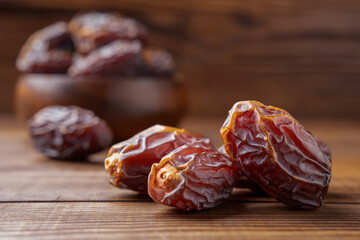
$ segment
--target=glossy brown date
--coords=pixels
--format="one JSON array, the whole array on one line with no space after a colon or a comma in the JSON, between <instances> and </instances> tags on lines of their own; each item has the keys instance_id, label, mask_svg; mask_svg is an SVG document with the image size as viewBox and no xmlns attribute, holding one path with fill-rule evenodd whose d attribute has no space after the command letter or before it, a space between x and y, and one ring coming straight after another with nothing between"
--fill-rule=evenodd
<instances>
[{"instance_id":1,"label":"glossy brown date","mask_svg":"<svg viewBox=\"0 0 360 240\"><path fill-rule=\"evenodd\" d=\"M128 42L128 41L117 40L107 45L93 51L89 54L85 56L78 55L75 57L72 65L69 69L69 74L74 77L85 77L106 76L110 75L123 76L132 76L136 74L137 68L141 63L141 55L142 47L139 41Z\"/></svg>"},{"instance_id":2,"label":"glossy brown date","mask_svg":"<svg viewBox=\"0 0 360 240\"><path fill-rule=\"evenodd\" d=\"M97 49L85 56L80 55L76 55L73 60L73 64L69 70L70 75L74 77L99 76L109 75L114 76L123 76L127 77L134 76L155 76L162 77L160 76L170 77L174 74L175 70L173 59L169 53L161 49L143 49L139 41L133 41L133 42L117 40L103 47Z\"/></svg>"},{"instance_id":3,"label":"glossy brown date","mask_svg":"<svg viewBox=\"0 0 360 240\"><path fill-rule=\"evenodd\" d=\"M128 140L118 143L111 148L105 161L105 168L109 182L113 185L120 188L130 189L136 191L147 193L147 182L152 163L158 163L166 154L183 145L189 143L198 143L208 147L213 147L209 139L197 134L191 133L183 129L179 129L160 125L156 125L139 133Z\"/></svg>"},{"instance_id":4,"label":"glossy brown date","mask_svg":"<svg viewBox=\"0 0 360 240\"><path fill-rule=\"evenodd\" d=\"M263 194L264 193L262 189L259 187L247 177L242 173L240 169L239 168L237 172L235 175L234 188L247 188L253 190L254 192ZM218 148L218 152L224 155L229 158L230 158L228 153L226 151L224 145L223 145Z\"/></svg>"},{"instance_id":5,"label":"glossy brown date","mask_svg":"<svg viewBox=\"0 0 360 240\"><path fill-rule=\"evenodd\" d=\"M81 108L76 106L49 106L36 113L28 122L28 126L31 138L35 148L49 157L57 159L66 159L71 160L82 159L93 153L100 151L112 144L113 135L112 131L106 123L105 121L95 116L93 112Z\"/></svg>"},{"instance_id":6,"label":"glossy brown date","mask_svg":"<svg viewBox=\"0 0 360 240\"><path fill-rule=\"evenodd\" d=\"M57 22L36 32L30 36L22 48L16 60L16 66L19 71L31 73L66 73L72 61L72 42L70 36L67 31L67 24L64 22Z\"/></svg>"},{"instance_id":7,"label":"glossy brown date","mask_svg":"<svg viewBox=\"0 0 360 240\"><path fill-rule=\"evenodd\" d=\"M227 152L241 170L242 173L267 193L287 205L299 208L310 209L320 207L322 204L330 183L331 175L331 167L330 152L325 143L319 141L288 113L284 110L279 108L264 105L256 101L245 101L235 103L230 112L221 129L221 135Z\"/></svg>"},{"instance_id":8,"label":"glossy brown date","mask_svg":"<svg viewBox=\"0 0 360 240\"><path fill-rule=\"evenodd\" d=\"M315 139L320 149L325 155L329 160L331 163L332 161L332 155L330 150L327 144L325 143L320 139L315 136L313 136Z\"/></svg>"},{"instance_id":9,"label":"glossy brown date","mask_svg":"<svg viewBox=\"0 0 360 240\"><path fill-rule=\"evenodd\" d=\"M211 208L216 206L229 197L232 191L234 182L234 177L238 170L232 161L227 157L212 148L208 148L200 145L192 144L194 145L185 145L176 149L161 159L158 164L153 164L148 181L148 193L153 200L159 203L187 211L192 210L201 210Z\"/></svg>"},{"instance_id":10,"label":"glossy brown date","mask_svg":"<svg viewBox=\"0 0 360 240\"><path fill-rule=\"evenodd\" d=\"M69 23L68 28L73 37L74 42L77 52L83 54L87 54L95 49L105 45L116 40L124 40L129 41L138 40L141 42L145 42L147 37L147 28L133 19L124 17L115 13L111 13L89 12L90 13L77 14Z\"/></svg>"}]
</instances>

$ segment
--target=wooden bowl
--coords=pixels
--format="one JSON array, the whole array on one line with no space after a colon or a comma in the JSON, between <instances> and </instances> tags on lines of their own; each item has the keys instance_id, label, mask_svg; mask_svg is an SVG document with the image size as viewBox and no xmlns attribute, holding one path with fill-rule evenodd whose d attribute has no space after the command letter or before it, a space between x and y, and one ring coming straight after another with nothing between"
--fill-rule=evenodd
<instances>
[{"instance_id":1,"label":"wooden bowl","mask_svg":"<svg viewBox=\"0 0 360 240\"><path fill-rule=\"evenodd\" d=\"M186 93L184 85L179 76L175 76L173 79L167 78L142 77L117 79L113 78L83 79L75 79L66 75L50 74L24 74L19 77L16 88L15 99L15 107L18 118L24 123L30 118L39 110L49 105L77 105L84 108L92 110L98 116L106 120L113 129L116 141L120 141L126 139L143 130L155 124L160 124L176 126L184 114L186 109Z\"/></svg>"}]
</instances>

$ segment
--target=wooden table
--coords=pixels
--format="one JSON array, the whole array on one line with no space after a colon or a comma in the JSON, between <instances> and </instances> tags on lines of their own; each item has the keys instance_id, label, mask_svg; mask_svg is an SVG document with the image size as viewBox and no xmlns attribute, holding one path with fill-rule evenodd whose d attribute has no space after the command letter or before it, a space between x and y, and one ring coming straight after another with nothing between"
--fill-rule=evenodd
<instances>
[{"instance_id":1,"label":"wooden table","mask_svg":"<svg viewBox=\"0 0 360 240\"><path fill-rule=\"evenodd\" d=\"M20 128L11 117L0 117L0 238L43 239L90 239L94 238L105 239L184 239L188 238L201 239L301 239L312 238L321 239L325 238L334 239L344 238L360 240L360 124L356 122L341 122L305 121L305 126L329 144L334 156L332 183L324 207L313 211L301 211L290 208L269 197L257 195L247 190L235 190L231 198L214 209L198 212L182 212L156 203L147 197L126 190L116 189L107 183L103 166L104 153L98 154L86 162L71 162L50 160L35 151L31 146L24 129ZM212 138L216 144L220 144L218 131L223 119L204 119L188 118L183 121L182 126L194 131L200 132Z\"/></svg>"}]
</instances>

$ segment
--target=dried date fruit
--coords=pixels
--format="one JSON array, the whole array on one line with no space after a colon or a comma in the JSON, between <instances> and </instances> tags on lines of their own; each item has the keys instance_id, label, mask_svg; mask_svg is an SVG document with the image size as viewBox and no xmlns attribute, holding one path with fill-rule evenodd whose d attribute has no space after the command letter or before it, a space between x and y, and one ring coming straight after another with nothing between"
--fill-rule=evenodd
<instances>
[{"instance_id":1,"label":"dried date fruit","mask_svg":"<svg viewBox=\"0 0 360 240\"><path fill-rule=\"evenodd\" d=\"M313 136L316 140L318 144L320 149L325 155L329 160L331 163L332 159L332 155L330 150L327 144L325 143L320 139L315 136Z\"/></svg>"},{"instance_id":2,"label":"dried date fruit","mask_svg":"<svg viewBox=\"0 0 360 240\"><path fill-rule=\"evenodd\" d=\"M19 71L31 73L66 73L72 61L72 43L71 38L67 31L67 24L64 22L57 22L36 32L30 36L22 48L16 61L16 66Z\"/></svg>"},{"instance_id":3,"label":"dried date fruit","mask_svg":"<svg viewBox=\"0 0 360 240\"><path fill-rule=\"evenodd\" d=\"M33 143L36 149L48 156L48 157L58 159L82 159L93 153L100 151L109 146L112 142L113 136L112 131L106 123L105 121L99 118L92 112L76 106L48 106L35 114L28 122L28 126Z\"/></svg>"},{"instance_id":4,"label":"dried date fruit","mask_svg":"<svg viewBox=\"0 0 360 240\"><path fill-rule=\"evenodd\" d=\"M279 108L264 105L256 101L245 101L235 103L230 112L221 129L221 134L226 151L238 166L243 174L260 187L267 193L282 202L290 206L307 209L313 209L321 206L329 186L331 177L331 162L329 158L330 154L327 147L323 146L311 133L305 130L303 126L284 110Z\"/></svg>"},{"instance_id":5,"label":"dried date fruit","mask_svg":"<svg viewBox=\"0 0 360 240\"><path fill-rule=\"evenodd\" d=\"M172 76L175 72L175 67L173 59L171 54L165 50L161 49L151 48L153 49L145 49L142 51L142 55L143 63L139 68L137 72L138 75L153 76Z\"/></svg>"},{"instance_id":6,"label":"dried date fruit","mask_svg":"<svg viewBox=\"0 0 360 240\"><path fill-rule=\"evenodd\" d=\"M229 197L232 191L234 182L234 177L238 170L232 161L227 157L212 148L208 148L204 146L194 144L192 145L185 145L176 149L161 159L160 163L151 165L153 166L149 175L148 184L148 193L153 200L162 204L188 211L191 210L199 210L211 208L216 206Z\"/></svg>"},{"instance_id":7,"label":"dried date fruit","mask_svg":"<svg viewBox=\"0 0 360 240\"><path fill-rule=\"evenodd\" d=\"M178 147L188 143L198 143L208 147L213 147L209 139L197 134L191 133L185 130L161 125L155 125L137 134L133 137L127 140L114 145L110 150L106 159L105 160L105 168L109 182L116 187L147 193L147 181L150 170L153 163L158 163L164 156Z\"/></svg>"},{"instance_id":8,"label":"dried date fruit","mask_svg":"<svg viewBox=\"0 0 360 240\"><path fill-rule=\"evenodd\" d=\"M239 168L236 175L235 173L235 177L234 186L236 188L248 188L254 191L254 192L263 194L264 193L262 189L259 187L247 177L242 173L240 169ZM218 148L218 152L219 152L229 158L230 158L229 154L226 151L224 145L223 145Z\"/></svg>"},{"instance_id":9,"label":"dried date fruit","mask_svg":"<svg viewBox=\"0 0 360 240\"><path fill-rule=\"evenodd\" d=\"M86 77L107 76L111 75L124 76L131 76L135 75L137 66L139 66L141 61L141 53L142 47L140 41L135 41L131 42L118 40L107 45L93 51L89 54L85 56L78 55L75 57L72 65L69 69L69 74L74 77Z\"/></svg>"},{"instance_id":10,"label":"dried date fruit","mask_svg":"<svg viewBox=\"0 0 360 240\"><path fill-rule=\"evenodd\" d=\"M129 41L138 40L142 42L146 42L147 32L146 27L133 19L124 17L115 13L108 13L91 12L77 15L69 22L68 28L73 37L77 52L83 54L87 54L93 50L116 40L125 40Z\"/></svg>"},{"instance_id":11,"label":"dried date fruit","mask_svg":"<svg viewBox=\"0 0 360 240\"><path fill-rule=\"evenodd\" d=\"M312 208L321 206L322 202L330 181L331 171L330 151L326 145L308 132L294 119L284 110L264 105L254 101L249 102L240 102L234 105L221 131L227 152L234 157L235 161L244 172L252 180L256 179L256 183L271 195L288 204L295 207Z\"/></svg>"}]
</instances>

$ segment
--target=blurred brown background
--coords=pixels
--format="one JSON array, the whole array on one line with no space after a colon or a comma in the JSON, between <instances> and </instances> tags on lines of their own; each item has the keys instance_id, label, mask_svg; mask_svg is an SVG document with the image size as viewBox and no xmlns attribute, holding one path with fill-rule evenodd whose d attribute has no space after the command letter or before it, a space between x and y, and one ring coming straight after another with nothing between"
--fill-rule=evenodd
<instances>
[{"instance_id":1,"label":"blurred brown background","mask_svg":"<svg viewBox=\"0 0 360 240\"><path fill-rule=\"evenodd\" d=\"M256 99L265 103L285 108L297 118L330 118L360 120L360 0L305 0L301 1L283 0L270 1L264 0L241 1L235 0L202 0L194 1L124 0L120 1L100 0L52 0L0 0L0 113L11 113L13 109L13 93L18 73L14 66L17 53L24 42L31 33L49 24L59 20L68 20L78 10L118 11L123 14L137 19L147 25L150 31L150 44L167 48L176 58L178 69L185 74L189 93L189 114L193 116L225 116L233 103L239 100Z\"/></svg>"}]
</instances>

